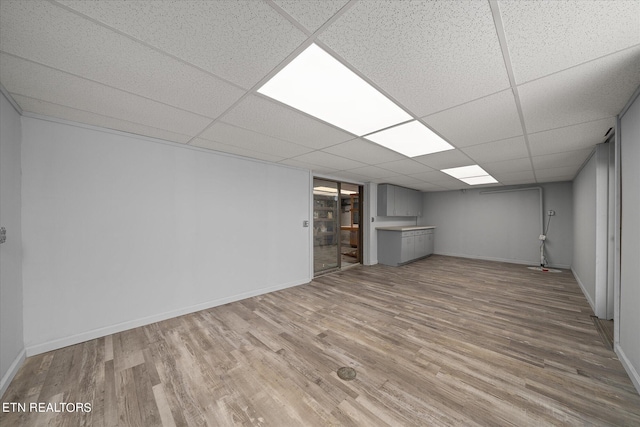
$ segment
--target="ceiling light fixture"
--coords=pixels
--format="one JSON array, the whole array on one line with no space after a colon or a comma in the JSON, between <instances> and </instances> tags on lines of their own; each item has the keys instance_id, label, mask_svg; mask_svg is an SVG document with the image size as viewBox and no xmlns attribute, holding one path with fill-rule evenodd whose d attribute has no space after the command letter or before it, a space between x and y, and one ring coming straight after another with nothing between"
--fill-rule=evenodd
<instances>
[{"instance_id":1,"label":"ceiling light fixture","mask_svg":"<svg viewBox=\"0 0 640 427\"><path fill-rule=\"evenodd\" d=\"M317 45L312 44L259 89L258 92L350 132L360 136L412 119L410 115L365 81Z\"/></svg>"},{"instance_id":2,"label":"ceiling light fixture","mask_svg":"<svg viewBox=\"0 0 640 427\"><path fill-rule=\"evenodd\" d=\"M440 137L419 121L412 121L400 125L377 132L366 136L365 138L385 147L410 157L414 157L453 149L455 148Z\"/></svg>"},{"instance_id":3,"label":"ceiling light fixture","mask_svg":"<svg viewBox=\"0 0 640 427\"><path fill-rule=\"evenodd\" d=\"M454 168L442 169L441 171L470 185L476 185L496 183L499 182L478 165L472 165Z\"/></svg>"},{"instance_id":4,"label":"ceiling light fixture","mask_svg":"<svg viewBox=\"0 0 640 427\"><path fill-rule=\"evenodd\" d=\"M337 188L333 188L324 186L317 186L319 187L314 187L314 194L323 194L336 195L337 193ZM344 195L351 195L357 193L356 191L341 189L341 194Z\"/></svg>"}]
</instances>

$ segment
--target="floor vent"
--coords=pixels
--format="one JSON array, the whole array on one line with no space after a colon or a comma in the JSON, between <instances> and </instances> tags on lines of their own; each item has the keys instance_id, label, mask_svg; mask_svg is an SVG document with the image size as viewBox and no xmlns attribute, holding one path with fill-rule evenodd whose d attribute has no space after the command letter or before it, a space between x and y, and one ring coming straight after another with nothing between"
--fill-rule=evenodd
<instances>
[{"instance_id":1,"label":"floor vent","mask_svg":"<svg viewBox=\"0 0 640 427\"><path fill-rule=\"evenodd\" d=\"M338 377L342 379L342 380L349 381L355 379L356 375L356 371L352 368L348 367L342 367L338 369L337 373Z\"/></svg>"}]
</instances>

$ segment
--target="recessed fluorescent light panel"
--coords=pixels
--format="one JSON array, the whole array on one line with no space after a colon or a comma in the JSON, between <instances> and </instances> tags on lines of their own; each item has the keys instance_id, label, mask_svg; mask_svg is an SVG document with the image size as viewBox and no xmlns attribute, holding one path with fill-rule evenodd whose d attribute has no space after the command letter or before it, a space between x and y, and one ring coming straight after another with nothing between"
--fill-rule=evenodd
<instances>
[{"instance_id":1,"label":"recessed fluorescent light panel","mask_svg":"<svg viewBox=\"0 0 640 427\"><path fill-rule=\"evenodd\" d=\"M258 92L350 132L360 136L413 119L410 115L333 57L316 45L312 44L259 89Z\"/></svg>"},{"instance_id":2,"label":"recessed fluorescent light panel","mask_svg":"<svg viewBox=\"0 0 640 427\"><path fill-rule=\"evenodd\" d=\"M499 182L478 165L471 165L468 166L444 169L440 171L443 172L470 185L475 185L495 183Z\"/></svg>"},{"instance_id":3,"label":"recessed fluorescent light panel","mask_svg":"<svg viewBox=\"0 0 640 427\"><path fill-rule=\"evenodd\" d=\"M419 121L414 121L400 125L366 136L365 138L385 147L410 157L414 157L453 149L454 147L441 138Z\"/></svg>"},{"instance_id":4,"label":"recessed fluorescent light panel","mask_svg":"<svg viewBox=\"0 0 640 427\"><path fill-rule=\"evenodd\" d=\"M318 187L314 187L314 194L336 195L337 195L337 188L326 187L324 186L320 186ZM341 194L344 195L351 195L356 193L356 191L353 191L341 189Z\"/></svg>"}]
</instances>

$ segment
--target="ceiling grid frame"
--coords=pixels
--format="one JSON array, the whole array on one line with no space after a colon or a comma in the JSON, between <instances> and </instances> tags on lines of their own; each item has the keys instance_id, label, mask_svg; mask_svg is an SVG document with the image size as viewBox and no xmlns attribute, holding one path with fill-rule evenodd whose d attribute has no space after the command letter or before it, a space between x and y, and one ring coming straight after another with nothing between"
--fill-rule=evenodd
<instances>
[{"instance_id":1,"label":"ceiling grid frame","mask_svg":"<svg viewBox=\"0 0 640 427\"><path fill-rule=\"evenodd\" d=\"M144 5L67 0L34 0L22 8L19 1L2 0L2 10L8 12L0 26L7 49L0 39L0 52L33 65L14 67L9 80L0 63L4 93L24 115L43 115L158 139L159 132L189 133L187 145L206 140L214 143L210 149L263 160L270 152L286 158L268 155L275 163L364 177L362 181L394 183L428 191L470 188L441 182L433 169L477 164L504 181L496 185L544 182L559 174L561 180L572 180L578 170L573 166L588 148L601 141L608 125L640 82L639 60L640 36L631 30L640 26L640 7L637 2L622 0L588 3L566 0L566 5L544 8L545 0L530 5L508 0L487 0L479 3L462 0L450 7L447 2L402 2L339 0L328 2L309 0L309 7L287 0L239 1L239 7L181 3L168 0L159 8L143 0ZM453 145L454 151L412 158L378 151L372 142L258 93L257 89L313 42L411 116L422 124ZM490 89L488 69L497 72L499 61L504 72L504 88L493 92L470 91L463 98L453 85L450 97L445 86L435 94L444 94L445 100L432 100L440 107L424 116L406 106L421 96L427 109L433 95L427 87L412 86L414 74L436 69L457 72L456 77ZM478 56L438 68L422 67L428 56L411 57L413 53L442 52L452 61L454 57L441 50L448 39L456 43L446 46L458 56L476 47L475 39L460 35L460 31L478 35L491 45ZM103 64L96 55L86 54L89 48L100 51L99 40L122 42L122 59L111 65L115 78L108 74L113 47ZM39 87L17 91L18 71L40 66L48 69ZM624 33L609 35L608 26L573 20L586 15L600 16L597 11L620 20ZM522 46L529 46L534 57L541 58L548 46L556 61L533 69L524 80L517 72L531 62ZM135 69L135 44L158 55L160 68ZM237 43L214 28L198 27L207 17L201 13L219 13L213 17L218 24L238 24L228 30L239 35ZM95 85L95 101L85 102L70 86L74 78ZM212 142L208 130L218 122L246 131ZM602 73L613 69L624 80L622 88L610 94ZM230 47L251 56L238 57L240 63L249 65L248 71L239 70L239 79L228 73L235 66ZM189 102L187 84L197 81L202 72L203 95ZM194 44L207 56L200 61L189 46L184 55L175 47L187 46L189 34L195 34ZM222 98L213 81L238 89L238 99ZM42 14L53 6L63 12L49 29ZM171 108L189 115L184 123L161 119ZM318 156L296 155L297 150L268 149L271 143L285 147L292 143ZM61 50L45 35L59 29L66 50ZM264 143L255 154L240 147L251 147L252 142L242 140L244 134ZM171 84L171 77L178 79L171 93L155 95L152 89L162 90L161 83ZM58 72L69 76L56 90L47 87ZM196 70L157 78L148 70L171 71ZM547 44L562 37L564 24L571 37L567 44ZM82 38L82 31L91 31L91 26L101 27L100 36ZM33 37L26 43L29 25L45 26L45 31L33 31ZM398 87L415 94L409 100L396 96ZM170 26L164 34L159 26L177 20L187 27ZM283 39L286 52L274 49L268 44ZM565 60L561 50L574 48L579 52ZM154 77L148 85L135 86L136 79ZM124 103L122 111L114 110L119 92ZM185 144L184 137L166 134L169 140ZM147 13L142 21L150 28L140 27L135 15ZM437 49L420 49L423 43L442 44ZM268 107L264 113L255 108L256 99ZM398 37L398 55L388 48L394 45L393 37ZM258 28L242 34L237 32L254 23ZM204 118L196 130L190 117ZM14 35L9 15L18 17ZM410 72L407 80L391 66ZM543 31L543 24L552 25L548 39ZM202 44L207 35L214 35L213 44ZM472 61L492 61L487 69ZM68 49L76 36L80 49ZM23 14L29 10L37 11L38 19ZM78 18L88 24L74 30ZM247 81L253 75L253 86L233 82ZM278 131L282 128L296 120L290 131ZM108 67L105 72L94 72L100 64ZM583 39L594 42L594 54ZM456 83L435 75L435 81ZM117 77L119 67L130 74ZM385 70L399 82L391 84ZM221 106L207 114L206 106ZM543 34L539 39L526 38L535 33ZM219 59L226 62L219 66L210 61ZM456 68L456 64L470 65L467 69ZM466 6L471 20L464 19ZM141 112L150 101L150 111ZM260 67L257 59L268 59ZM351 40L347 34L362 35ZM469 76L481 70L479 78ZM497 122L508 117L509 124ZM276 125L264 124L271 118ZM184 37L174 42L169 37Z\"/></svg>"}]
</instances>

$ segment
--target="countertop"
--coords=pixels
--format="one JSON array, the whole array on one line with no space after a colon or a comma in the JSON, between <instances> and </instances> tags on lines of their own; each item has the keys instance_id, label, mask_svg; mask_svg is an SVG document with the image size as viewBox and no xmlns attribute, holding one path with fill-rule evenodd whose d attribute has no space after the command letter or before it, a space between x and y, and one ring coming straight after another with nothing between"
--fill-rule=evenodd
<instances>
[{"instance_id":1,"label":"countertop","mask_svg":"<svg viewBox=\"0 0 640 427\"><path fill-rule=\"evenodd\" d=\"M392 227L376 227L377 230L398 231L410 231L419 230L430 229L434 229L437 227L433 226L396 226Z\"/></svg>"}]
</instances>

